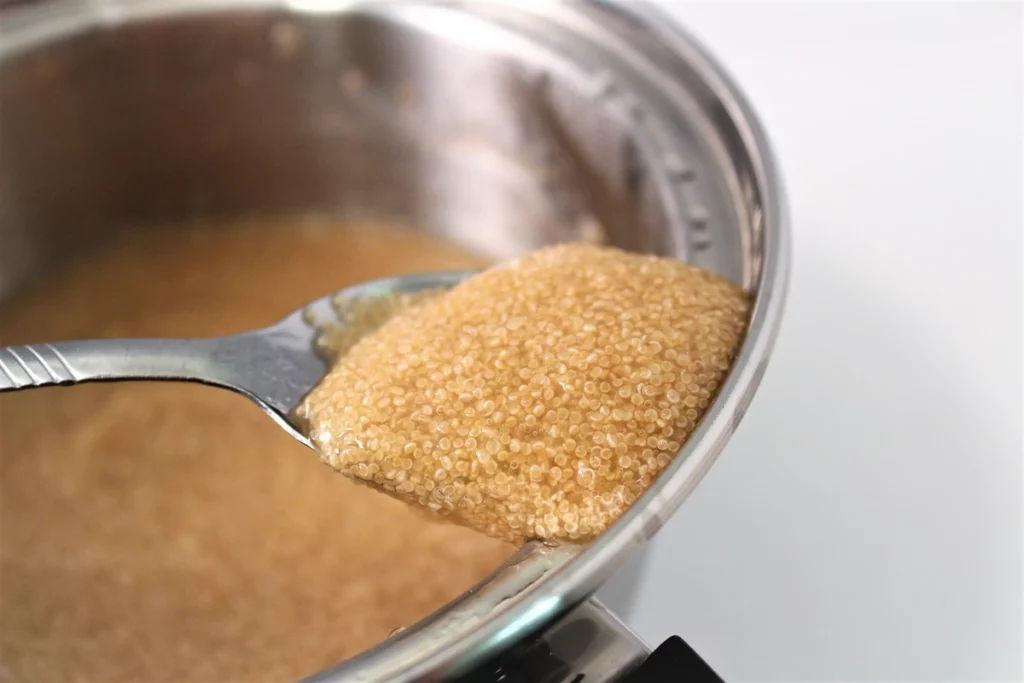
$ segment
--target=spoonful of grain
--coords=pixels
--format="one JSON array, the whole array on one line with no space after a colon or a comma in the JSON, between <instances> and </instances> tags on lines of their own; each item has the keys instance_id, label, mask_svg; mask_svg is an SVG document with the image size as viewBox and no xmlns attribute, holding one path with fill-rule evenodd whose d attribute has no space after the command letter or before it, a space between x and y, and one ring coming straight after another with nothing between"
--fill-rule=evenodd
<instances>
[{"instance_id":1,"label":"spoonful of grain","mask_svg":"<svg viewBox=\"0 0 1024 683\"><path fill-rule=\"evenodd\" d=\"M0 391L93 381L132 380L182 380L229 388L250 398L283 427L344 475L448 519L507 541L584 542L598 535L641 495L687 441L725 376L746 329L749 301L744 291L714 274L677 261L580 243L549 247L477 274L461 272L387 278L352 287L313 302L266 329L213 339L154 339L78 341L0 348Z\"/></svg>"},{"instance_id":2,"label":"spoonful of grain","mask_svg":"<svg viewBox=\"0 0 1024 683\"><path fill-rule=\"evenodd\" d=\"M579 243L543 249L512 263L491 268L444 293L401 312L350 348L299 406L296 415L324 461L347 476L494 537L518 543L532 538L552 542L583 542L598 535L644 492L693 432L727 372L747 325L748 298L742 290L714 274L671 260Z\"/></svg>"}]
</instances>

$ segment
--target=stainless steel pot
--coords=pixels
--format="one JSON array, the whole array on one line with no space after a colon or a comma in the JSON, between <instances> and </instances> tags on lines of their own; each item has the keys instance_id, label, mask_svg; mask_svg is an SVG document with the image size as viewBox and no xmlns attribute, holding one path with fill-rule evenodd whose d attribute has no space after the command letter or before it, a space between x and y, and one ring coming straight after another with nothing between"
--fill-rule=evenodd
<instances>
[{"instance_id":1,"label":"stainless steel pot","mask_svg":"<svg viewBox=\"0 0 1024 683\"><path fill-rule=\"evenodd\" d=\"M423 228L496 257L509 257L550 242L601 231L609 242L631 249L669 254L718 271L749 288L756 298L750 330L733 370L693 438L648 493L601 538L586 548L525 547L512 562L454 603L371 650L314 678L325 681L404 681L457 675L577 609L624 560L656 532L708 469L741 419L764 369L780 320L787 280L788 241L783 189L763 131L738 89L702 49L654 7L638 2L600 0L534 3L494 0L395 3L336 0L40 0L8 5L0 14L0 297L47 267L76 255L115 231L257 213L373 214ZM618 647L606 643L596 671L627 668L641 649L605 611L591 604L576 612L621 640Z\"/></svg>"}]
</instances>

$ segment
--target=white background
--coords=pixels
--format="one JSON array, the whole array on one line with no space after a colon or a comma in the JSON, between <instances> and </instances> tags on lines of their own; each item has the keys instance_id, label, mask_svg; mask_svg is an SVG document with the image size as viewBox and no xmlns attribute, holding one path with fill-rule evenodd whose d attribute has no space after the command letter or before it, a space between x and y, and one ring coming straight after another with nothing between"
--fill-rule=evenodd
<instances>
[{"instance_id":1,"label":"white background","mask_svg":"<svg viewBox=\"0 0 1024 683\"><path fill-rule=\"evenodd\" d=\"M768 374L736 437L699 488L646 551L601 594L653 646L672 634L682 635L728 681L1022 680L1021 256L1022 252L1022 9L1018 4L675 2L670 10L717 56L745 90L772 138L789 186L794 231L794 268L786 319Z\"/></svg>"}]
</instances>

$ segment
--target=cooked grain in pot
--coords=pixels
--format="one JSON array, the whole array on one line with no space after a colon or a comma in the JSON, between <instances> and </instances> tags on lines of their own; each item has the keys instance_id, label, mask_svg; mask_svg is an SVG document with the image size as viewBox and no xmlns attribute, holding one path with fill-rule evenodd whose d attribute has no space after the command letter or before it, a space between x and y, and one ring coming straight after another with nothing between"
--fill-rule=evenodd
<instances>
[{"instance_id":1,"label":"cooked grain in pot","mask_svg":"<svg viewBox=\"0 0 1024 683\"><path fill-rule=\"evenodd\" d=\"M744 291L716 275L670 259L632 254L613 248L574 243L548 248L476 276L449 291L400 313L346 352L296 411L326 462L346 475L454 521L506 541L583 542L594 538L623 513L667 466L694 429L723 381L746 327L749 300Z\"/></svg>"}]
</instances>

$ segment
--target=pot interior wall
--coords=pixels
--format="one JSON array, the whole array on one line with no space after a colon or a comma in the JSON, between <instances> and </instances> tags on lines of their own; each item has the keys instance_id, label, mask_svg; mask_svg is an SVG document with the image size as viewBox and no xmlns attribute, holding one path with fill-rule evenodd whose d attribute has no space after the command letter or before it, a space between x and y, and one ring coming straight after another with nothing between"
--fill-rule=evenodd
<instances>
[{"instance_id":1,"label":"pot interior wall","mask_svg":"<svg viewBox=\"0 0 1024 683\"><path fill-rule=\"evenodd\" d=\"M507 257L602 226L609 241L630 249L670 252L673 245L659 225L662 211L638 178L629 133L599 112L552 106L583 97L539 55L533 60L501 50L502 34L482 21L440 34L370 13L349 12L328 16L298 16L252 10L152 18L88 30L15 51L0 62L0 108L3 112L0 160L0 296L31 274L117 230L268 214L315 213L377 217L434 232L493 257ZM569 131L585 116L587 140ZM494 31L494 48L480 48L488 31Z\"/></svg>"}]
</instances>

